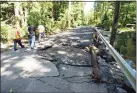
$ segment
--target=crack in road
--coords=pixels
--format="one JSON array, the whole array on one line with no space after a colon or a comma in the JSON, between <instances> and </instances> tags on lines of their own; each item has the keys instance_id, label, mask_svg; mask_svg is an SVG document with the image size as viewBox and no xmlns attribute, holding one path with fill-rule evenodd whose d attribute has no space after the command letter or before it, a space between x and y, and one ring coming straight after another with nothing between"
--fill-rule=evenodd
<instances>
[{"instance_id":1,"label":"crack in road","mask_svg":"<svg viewBox=\"0 0 137 93\"><path fill-rule=\"evenodd\" d=\"M59 90L63 90L59 88L48 83L40 79L35 79L37 80L50 86L55 88Z\"/></svg>"},{"instance_id":2,"label":"crack in road","mask_svg":"<svg viewBox=\"0 0 137 93\"><path fill-rule=\"evenodd\" d=\"M71 36L72 32L71 34L70 32L70 34L65 37L65 35L64 33L63 38L62 36L58 36L54 37L54 40L52 40L52 44L54 42L53 47L56 43L56 45L58 45L57 49L54 49L54 47L48 48L50 49L45 50L45 53L44 50L43 53L45 54L42 54L40 55L42 59L47 60L48 60L54 64L55 64L59 72L59 74L58 76L54 76L54 77L58 77L61 78L66 81L72 83L78 83L76 84L85 83L90 83L96 80L91 78L90 77L90 81L88 77L92 75L90 74L82 76L78 76L76 75L64 77L64 73L62 76L61 74L66 72L62 72L62 69L60 69L60 65L63 65L75 67L92 67L92 64L89 64L88 61L90 62L91 63L91 59L90 61L87 59L91 57L89 56L91 55L88 55L89 57L86 57L80 60L76 60L72 58L74 57L66 54L62 55L60 55L56 52L54 52L60 50L71 54L71 52L74 53L81 51L86 47L90 45L91 41L92 40L88 40L90 41L89 45L87 42L87 44L83 43L82 38L84 39L86 38L90 39L92 35L84 34L88 36L83 36L79 34L79 36L75 34L72 35L74 37L78 37L81 39L75 39L73 40L72 38L68 38L69 35ZM122 75L118 75L115 73L119 73L123 74L120 69L115 66L113 66L110 64L105 62L105 64L100 64L99 62L99 67L101 70L102 76L101 76L102 78L100 82L100 83L113 84L120 84L120 80L119 82L117 77L116 79L115 76L120 76ZM106 72L109 71L112 70L112 72L116 72L113 74L109 72ZM81 61L82 60L86 63L77 64L79 63L83 61ZM54 53L53 54L51 57L50 53ZM74 60L73 61L71 64L70 60ZM74 79L77 78L81 78L77 80ZM75 44L73 45L72 43L76 43L76 46ZM72 47L70 48L66 48L64 47ZM88 51L84 51L86 53L88 53ZM112 78L112 75L116 75L114 76ZM106 68L109 68L106 70L108 71L104 71L107 69ZM42 51L38 51L41 53ZM78 28L77 31L79 31ZM73 56L76 57L76 55ZM67 60L65 58L66 56ZM77 49L78 51L75 50ZM105 59L100 59L103 60ZM80 56L79 58L81 58ZM48 55L45 55L46 54ZM103 79L104 78L106 79Z\"/></svg>"},{"instance_id":3,"label":"crack in road","mask_svg":"<svg viewBox=\"0 0 137 93\"><path fill-rule=\"evenodd\" d=\"M92 43L91 38L92 40L92 36L91 33L93 29L91 28L92 27L88 28L84 27L86 28L79 28L77 29L73 32L69 32L59 33L58 35L54 35L46 38L48 39L42 42L38 45L38 49L36 52L36 56L32 58L36 60L36 64L33 59L33 65L26 63L23 62L23 66L24 65L29 67L25 70L31 69L32 66L32 72L29 72L24 70L24 72L20 71L20 76L23 76L23 79L30 78L34 79L34 81L29 83L25 81L25 82L23 86L24 87L25 84L28 84L27 88L22 88L21 86L17 86L18 90L22 89L28 91L39 91L36 89L40 89L42 91L50 91L57 92L58 90L62 92L68 91L75 92L84 92L82 91L92 92L92 90L94 90L99 93L103 91L104 90L109 90L113 89L116 93L118 83L121 87L123 83L124 82L122 78L123 72L117 66L116 62L108 62L99 56L97 58L101 75L101 80L98 84L95 79L92 78L92 63L91 56L89 52L89 51L84 50L86 46L87 47ZM6 91L7 90L7 86L9 87L11 85L16 86L16 84L12 82L12 83L5 81L4 84L7 84L4 86ZM53 64L54 68L50 67L47 63ZM47 75L48 71L46 70L50 70L49 71L52 75ZM102 84L108 84L104 87L102 87ZM32 74L33 76L33 72L35 72L34 77L30 75ZM31 77L24 76L29 74ZM47 85L48 88L46 90L45 87ZM33 53L31 53L26 56L28 56ZM47 84L44 86L41 84ZM36 80L40 82L35 82ZM106 93L110 93L108 92L103 92ZM41 77L41 73L43 73L42 75ZM20 55L23 56L23 55L24 54ZM37 65L41 64L40 65L40 66ZM36 78L35 75L35 73L36 74ZM115 86L111 86L111 85L113 85ZM110 86L112 87L108 88ZM36 68L39 67L38 69ZM37 69L36 71L34 70ZM9 79L8 77L7 80Z\"/></svg>"}]
</instances>

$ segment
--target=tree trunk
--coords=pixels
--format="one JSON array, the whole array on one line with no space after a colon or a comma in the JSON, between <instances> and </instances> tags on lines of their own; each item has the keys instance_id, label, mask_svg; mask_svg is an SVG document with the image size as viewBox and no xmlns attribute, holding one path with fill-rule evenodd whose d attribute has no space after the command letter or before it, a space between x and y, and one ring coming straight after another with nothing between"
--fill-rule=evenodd
<instances>
[{"instance_id":1,"label":"tree trunk","mask_svg":"<svg viewBox=\"0 0 137 93\"><path fill-rule=\"evenodd\" d=\"M23 12L22 4L20 4L20 9L19 7L21 21L21 27L24 27L25 22L25 18Z\"/></svg>"},{"instance_id":2,"label":"tree trunk","mask_svg":"<svg viewBox=\"0 0 137 93\"><path fill-rule=\"evenodd\" d=\"M117 27L119 15L120 5L120 1L116 1L115 4L114 17L112 28L110 40L110 43L113 47L114 43L116 37Z\"/></svg>"},{"instance_id":3,"label":"tree trunk","mask_svg":"<svg viewBox=\"0 0 137 93\"><path fill-rule=\"evenodd\" d=\"M102 8L101 15L101 19L100 17L101 21L102 21L104 14L104 9L105 11L104 6L104 2L102 2Z\"/></svg>"},{"instance_id":4,"label":"tree trunk","mask_svg":"<svg viewBox=\"0 0 137 93\"><path fill-rule=\"evenodd\" d=\"M71 0L69 0L68 13L68 28L70 28L71 19L70 16L71 18L70 12L71 14Z\"/></svg>"},{"instance_id":5,"label":"tree trunk","mask_svg":"<svg viewBox=\"0 0 137 93\"><path fill-rule=\"evenodd\" d=\"M128 10L126 10L125 20L124 25L124 27L126 27L127 21Z\"/></svg>"},{"instance_id":6,"label":"tree trunk","mask_svg":"<svg viewBox=\"0 0 137 93\"><path fill-rule=\"evenodd\" d=\"M52 14L51 12L52 20L53 25L54 23L54 5L52 1Z\"/></svg>"},{"instance_id":7,"label":"tree trunk","mask_svg":"<svg viewBox=\"0 0 137 93\"><path fill-rule=\"evenodd\" d=\"M15 2L14 5L14 9L15 19L15 23L20 27L22 27L24 24L24 17L21 3L19 2Z\"/></svg>"},{"instance_id":8,"label":"tree trunk","mask_svg":"<svg viewBox=\"0 0 137 93\"><path fill-rule=\"evenodd\" d=\"M27 26L27 22L28 14L28 9L26 8L24 9L25 15L25 19L24 26Z\"/></svg>"},{"instance_id":9,"label":"tree trunk","mask_svg":"<svg viewBox=\"0 0 137 93\"><path fill-rule=\"evenodd\" d=\"M14 9L15 19L15 23L19 23L20 14L19 13L19 6L20 6L19 2L15 2L14 5Z\"/></svg>"},{"instance_id":10,"label":"tree trunk","mask_svg":"<svg viewBox=\"0 0 137 93\"><path fill-rule=\"evenodd\" d=\"M94 2L94 23L96 26L96 6L97 2Z\"/></svg>"}]
</instances>

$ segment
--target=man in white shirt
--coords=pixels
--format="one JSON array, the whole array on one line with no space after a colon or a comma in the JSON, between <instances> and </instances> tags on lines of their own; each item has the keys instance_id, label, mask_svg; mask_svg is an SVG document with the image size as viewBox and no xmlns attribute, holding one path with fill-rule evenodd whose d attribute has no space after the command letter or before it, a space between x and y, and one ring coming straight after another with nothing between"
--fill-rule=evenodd
<instances>
[{"instance_id":1,"label":"man in white shirt","mask_svg":"<svg viewBox=\"0 0 137 93\"><path fill-rule=\"evenodd\" d=\"M38 28L39 35L38 38L39 43L40 42L43 36L44 39L44 35L45 27L43 25L39 25Z\"/></svg>"}]
</instances>

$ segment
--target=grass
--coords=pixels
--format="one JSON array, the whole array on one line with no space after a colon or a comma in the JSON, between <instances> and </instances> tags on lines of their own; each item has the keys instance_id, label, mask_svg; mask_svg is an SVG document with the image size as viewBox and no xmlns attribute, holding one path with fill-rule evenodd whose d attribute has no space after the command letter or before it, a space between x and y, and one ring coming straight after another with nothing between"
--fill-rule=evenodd
<instances>
[{"instance_id":1,"label":"grass","mask_svg":"<svg viewBox=\"0 0 137 93\"><path fill-rule=\"evenodd\" d=\"M136 30L132 28L128 28L126 27L124 28L119 28L119 32L120 31L119 33L125 32L134 32Z\"/></svg>"}]
</instances>

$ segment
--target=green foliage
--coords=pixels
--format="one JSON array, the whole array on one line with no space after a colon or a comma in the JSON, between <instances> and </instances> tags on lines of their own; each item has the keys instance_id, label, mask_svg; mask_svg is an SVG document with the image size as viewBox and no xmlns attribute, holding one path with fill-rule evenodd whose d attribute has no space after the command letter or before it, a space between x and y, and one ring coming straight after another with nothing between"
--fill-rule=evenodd
<instances>
[{"instance_id":1,"label":"green foliage","mask_svg":"<svg viewBox=\"0 0 137 93\"><path fill-rule=\"evenodd\" d=\"M115 47L116 50L125 56L131 57L135 57L136 53L136 32L121 32L123 33L118 34Z\"/></svg>"},{"instance_id":2,"label":"green foliage","mask_svg":"<svg viewBox=\"0 0 137 93\"><path fill-rule=\"evenodd\" d=\"M30 13L28 17L28 22L29 24L38 25L40 21L40 16L39 12L30 12Z\"/></svg>"},{"instance_id":3,"label":"green foliage","mask_svg":"<svg viewBox=\"0 0 137 93\"><path fill-rule=\"evenodd\" d=\"M136 32L133 32L131 36L133 43L134 46L136 46Z\"/></svg>"},{"instance_id":4,"label":"green foliage","mask_svg":"<svg viewBox=\"0 0 137 93\"><path fill-rule=\"evenodd\" d=\"M104 17L103 18L101 23L108 32L110 25L110 23L109 18L107 14L105 13Z\"/></svg>"},{"instance_id":5,"label":"green foliage","mask_svg":"<svg viewBox=\"0 0 137 93\"><path fill-rule=\"evenodd\" d=\"M27 31L28 33L28 28L27 27L23 27L21 30L21 37L23 38L28 36Z\"/></svg>"},{"instance_id":6,"label":"green foliage","mask_svg":"<svg viewBox=\"0 0 137 93\"><path fill-rule=\"evenodd\" d=\"M84 4L81 2L73 2L71 6L72 6L71 9L71 16L70 21L71 19L71 25L72 27L76 27L84 24L83 23L82 21L84 21L84 17L83 19L84 13Z\"/></svg>"},{"instance_id":7,"label":"green foliage","mask_svg":"<svg viewBox=\"0 0 137 93\"><path fill-rule=\"evenodd\" d=\"M119 15L120 19L119 17L119 22L123 27L127 26L125 25L129 23L134 23L135 25L136 11L136 2L121 2L120 17Z\"/></svg>"},{"instance_id":8,"label":"green foliage","mask_svg":"<svg viewBox=\"0 0 137 93\"><path fill-rule=\"evenodd\" d=\"M30 11L28 19L28 23L32 24L33 25L38 26L40 24L44 25L47 29L46 30L47 35L48 33L52 33L54 30L59 28L60 29L65 29L67 26L67 18L66 14L67 16L66 10L67 6L66 8L67 2L43 2L41 3L34 3L37 4L33 6L35 7L32 7L31 11ZM37 9L35 8L40 7Z\"/></svg>"},{"instance_id":9,"label":"green foliage","mask_svg":"<svg viewBox=\"0 0 137 93\"><path fill-rule=\"evenodd\" d=\"M59 21L60 19L59 18L64 16L63 13L64 15L65 11L68 7L66 6L68 6L68 2L64 2L60 1L58 2L52 2L53 4L53 13L54 11L53 16L55 21Z\"/></svg>"},{"instance_id":10,"label":"green foliage","mask_svg":"<svg viewBox=\"0 0 137 93\"><path fill-rule=\"evenodd\" d=\"M95 2L94 7L94 21L96 25L100 25L99 24L103 25L103 28L104 26L107 30L111 27L113 20L113 18L114 14L113 16L114 11L113 13L114 9L114 2ZM121 2L120 13L119 17L119 21L117 22L119 22L119 26L123 27L127 27L125 26L130 23L135 24L136 14L136 2L132 2L128 1L130 2ZM101 22L99 21L97 20L101 20Z\"/></svg>"},{"instance_id":11,"label":"green foliage","mask_svg":"<svg viewBox=\"0 0 137 93\"><path fill-rule=\"evenodd\" d=\"M22 6L23 10L23 14L25 14L25 9L27 9L27 13L28 12L26 17L24 17L24 19L25 21L27 17L27 23L37 26L40 24L44 25L47 28L46 31L47 34L56 31L56 29L58 29L63 30L68 28L69 24L68 24L70 20L70 27L75 27L83 25L87 26L88 25L96 25L101 26L107 29L108 29L111 27L113 19L114 2L95 2L94 5L94 12L92 9L91 12L90 11L89 15L84 15L84 2L71 2L71 5L70 14L68 10L69 8L69 2L65 2L59 1L57 2L21 2L20 7ZM123 26L125 22L125 24L130 23L135 21L134 19L136 14L135 13L135 2L128 2L126 3L122 2L121 7L120 17L119 24ZM20 21L21 19L21 17L17 18L18 17L14 17L15 12L14 14L15 3L12 3L6 2L2 4L1 5L1 21L5 22L7 24L13 24L16 20ZM22 31L24 35L22 36L25 36L27 31L26 26L22 26ZM117 46L120 47L122 46L120 44L123 43L127 41L122 42L122 40L120 40L118 41L121 43ZM7 32L2 32L3 38L7 38L3 35L8 35L5 33ZM4 31L4 28L2 28L3 30ZM6 21L9 20L11 21ZM119 50L120 52L120 49Z\"/></svg>"},{"instance_id":12,"label":"green foliage","mask_svg":"<svg viewBox=\"0 0 137 93\"><path fill-rule=\"evenodd\" d=\"M115 41L115 46L114 46L117 51L120 52L121 42L123 42L119 39Z\"/></svg>"},{"instance_id":13,"label":"green foliage","mask_svg":"<svg viewBox=\"0 0 137 93\"><path fill-rule=\"evenodd\" d=\"M7 25L8 24L11 24L12 23L14 19L13 20L14 16L14 7L13 3L3 2L5 3L1 4L1 21L5 21Z\"/></svg>"},{"instance_id":14,"label":"green foliage","mask_svg":"<svg viewBox=\"0 0 137 93\"><path fill-rule=\"evenodd\" d=\"M8 41L8 36L7 38L8 34L7 30L8 30L6 26L1 26L1 41L4 43Z\"/></svg>"},{"instance_id":15,"label":"green foliage","mask_svg":"<svg viewBox=\"0 0 137 93\"><path fill-rule=\"evenodd\" d=\"M57 2L29 2L13 3L9 3L7 2L2 4L2 16L1 20L3 21L8 20L12 18L12 22L8 23L11 24L15 24L16 21L19 21L21 26L23 30L22 31L24 37L26 34L26 23L31 24L35 26L37 26L41 24L45 26L46 28L46 29L45 33L48 34L52 33L58 29L62 30L67 29L69 25L69 20L70 22L70 27L76 27L82 25L90 25L88 24L93 23L93 19L90 19L90 21L88 21L89 16L88 18L87 16L87 20L85 20L84 11L84 3L82 2L71 2L70 8L71 6L70 12L68 11L69 7L69 2L65 2L59 1ZM15 15L15 10L18 9L19 9L19 15L18 17L13 15ZM21 12L21 11L23 11L22 15ZM18 6L19 4L19 8ZM24 23L23 21L24 19ZM86 21L88 22L85 22Z\"/></svg>"},{"instance_id":16,"label":"green foliage","mask_svg":"<svg viewBox=\"0 0 137 93\"><path fill-rule=\"evenodd\" d=\"M123 32L128 32L135 31L135 29L133 29L125 27L123 28L123 27L118 29L120 30L118 31Z\"/></svg>"},{"instance_id":17,"label":"green foliage","mask_svg":"<svg viewBox=\"0 0 137 93\"><path fill-rule=\"evenodd\" d=\"M127 41L127 55L130 56L135 56L136 54L136 48L134 44L133 43L132 39L130 37Z\"/></svg>"},{"instance_id":18,"label":"green foliage","mask_svg":"<svg viewBox=\"0 0 137 93\"><path fill-rule=\"evenodd\" d=\"M112 24L113 18L113 12L114 6L114 2L95 2L94 7L95 8L94 11L94 21L98 27L99 26L100 26L106 29L107 30L109 30Z\"/></svg>"},{"instance_id":19,"label":"green foliage","mask_svg":"<svg viewBox=\"0 0 137 93\"><path fill-rule=\"evenodd\" d=\"M127 53L127 48L123 45L121 45L120 49L120 53L124 55Z\"/></svg>"}]
</instances>

